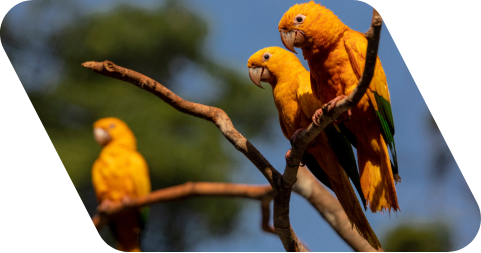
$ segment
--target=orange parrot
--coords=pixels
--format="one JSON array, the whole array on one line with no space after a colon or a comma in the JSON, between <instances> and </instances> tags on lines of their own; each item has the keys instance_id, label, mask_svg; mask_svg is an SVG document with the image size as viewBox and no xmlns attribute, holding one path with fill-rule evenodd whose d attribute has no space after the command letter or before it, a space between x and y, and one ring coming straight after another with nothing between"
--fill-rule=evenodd
<instances>
[{"instance_id":1,"label":"orange parrot","mask_svg":"<svg viewBox=\"0 0 481 253\"><path fill-rule=\"evenodd\" d=\"M97 143L103 147L102 151L93 165L92 172L92 179L97 199L100 203L99 210L106 210L112 202L129 201L127 199L141 197L147 195L151 189L148 167L146 162L141 154L137 152L136 139L134 135L125 122L113 117L99 119L94 124L94 136ZM140 251L140 233L143 228L148 216L148 208L145 207L137 210L131 210L119 213L112 217L109 225L118 244L118 249L122 251Z\"/></svg>"},{"instance_id":2,"label":"orange parrot","mask_svg":"<svg viewBox=\"0 0 481 253\"><path fill-rule=\"evenodd\" d=\"M293 54L279 47L270 47L258 51L249 58L247 65L251 80L258 86L262 88L261 82L268 82L273 88L274 101L279 114L280 126L285 137L295 142L295 137L300 129L308 127L312 121L311 117L322 104L315 98L311 89L310 74L302 65L298 58ZM364 214L349 180L349 176L357 189L365 206L365 202L360 185L360 181L352 146L336 128L331 125L316 138L306 149L303 161L317 178L327 186L333 190L352 224L363 237L377 250L381 245ZM289 159L289 150L285 159Z\"/></svg>"},{"instance_id":3,"label":"orange parrot","mask_svg":"<svg viewBox=\"0 0 481 253\"><path fill-rule=\"evenodd\" d=\"M302 48L304 57L308 62L311 72L311 84L314 95L323 104L336 98L341 98L351 93L357 85L363 72L367 47L367 40L363 34L349 28L331 11L325 7L312 1L308 3L293 6L283 16L278 26L283 44L290 50L295 52L294 47ZM394 125L386 76L378 57L376 64L374 75L371 83L366 93L361 100L350 112L350 119L344 122L345 128L341 129L343 133L356 148L360 173L362 190L372 212L388 210L399 210L395 186L395 181L399 183L401 179L398 172L397 156L393 137L394 133ZM392 155L393 163L391 163L388 150L388 145ZM323 110L317 110L315 117L319 117Z\"/></svg>"}]
</instances>

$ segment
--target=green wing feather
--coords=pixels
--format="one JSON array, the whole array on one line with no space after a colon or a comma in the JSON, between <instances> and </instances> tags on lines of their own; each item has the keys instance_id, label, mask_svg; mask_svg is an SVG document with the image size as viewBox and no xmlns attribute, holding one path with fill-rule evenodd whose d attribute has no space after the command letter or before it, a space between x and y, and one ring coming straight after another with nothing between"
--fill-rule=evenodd
<instances>
[{"instance_id":1,"label":"green wing feather","mask_svg":"<svg viewBox=\"0 0 481 253\"><path fill-rule=\"evenodd\" d=\"M366 204L366 200L364 197L360 183L360 178L353 150L351 144L342 133L337 130L334 126L330 125L325 130L328 137L328 141L330 146L334 152L338 160L346 173L351 180L355 187L362 201L365 210L367 209Z\"/></svg>"},{"instance_id":2,"label":"green wing feather","mask_svg":"<svg viewBox=\"0 0 481 253\"><path fill-rule=\"evenodd\" d=\"M373 92L379 111L375 111L381 123L382 127L382 133L383 137L391 152L393 159L392 167L392 171L394 176L398 175L398 167L396 150L395 145L394 138L393 138L395 131L392 113L391 107L390 103L376 92Z\"/></svg>"},{"instance_id":3,"label":"green wing feather","mask_svg":"<svg viewBox=\"0 0 481 253\"><path fill-rule=\"evenodd\" d=\"M317 161L314 156L307 152L305 152L302 161L308 168L317 179L326 186L330 189L332 190L329 180L329 179L326 173L322 168Z\"/></svg>"},{"instance_id":4,"label":"green wing feather","mask_svg":"<svg viewBox=\"0 0 481 253\"><path fill-rule=\"evenodd\" d=\"M388 101L376 92L376 88L382 88L385 86L381 85L380 87L374 86L373 88L371 83L370 91L373 92L379 111L375 111L380 120L382 127L382 135L391 152L393 159L391 163L393 175L396 181L399 181L397 157L393 135L394 136L395 131L392 112L390 102ZM364 34L351 30L345 33L344 39L346 51L348 54L352 68L358 79L360 79L364 68L365 57L367 46L367 41ZM379 59L376 64L376 71L380 70L383 74L382 66L381 68ZM385 82L385 76L383 76L382 81L387 89L387 85Z\"/></svg>"},{"instance_id":5,"label":"green wing feather","mask_svg":"<svg viewBox=\"0 0 481 253\"><path fill-rule=\"evenodd\" d=\"M337 125L341 132L352 145L357 149L357 140L355 135L346 127L344 123L341 123Z\"/></svg>"},{"instance_id":6,"label":"green wing feather","mask_svg":"<svg viewBox=\"0 0 481 253\"><path fill-rule=\"evenodd\" d=\"M145 228L145 224L147 223L150 211L150 208L148 206L140 208L140 213L141 225L141 229Z\"/></svg>"}]
</instances>

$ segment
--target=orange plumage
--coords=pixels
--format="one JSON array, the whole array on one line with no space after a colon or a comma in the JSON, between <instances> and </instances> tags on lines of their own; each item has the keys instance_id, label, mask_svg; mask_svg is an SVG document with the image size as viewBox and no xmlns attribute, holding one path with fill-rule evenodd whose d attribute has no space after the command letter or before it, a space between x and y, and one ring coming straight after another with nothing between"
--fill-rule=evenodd
<instances>
[{"instance_id":1,"label":"orange plumage","mask_svg":"<svg viewBox=\"0 0 481 253\"><path fill-rule=\"evenodd\" d=\"M274 101L279 114L279 121L284 135L288 140L298 128L307 128L311 122L311 117L317 109L322 105L315 97L311 89L309 72L305 70L301 63L294 54L278 47L271 47L260 50L249 58L247 65L253 82L260 86L260 81L269 82L273 89ZM375 248L381 247L380 243L366 218L355 194L352 186L346 173L343 169L328 141L328 137L325 130L315 139L315 144L308 147L305 151L312 155L325 173L328 179L327 185L334 191L347 215L351 222L362 236ZM316 171L307 164L316 177L323 171Z\"/></svg>"},{"instance_id":2,"label":"orange plumage","mask_svg":"<svg viewBox=\"0 0 481 253\"><path fill-rule=\"evenodd\" d=\"M304 57L308 62L311 72L311 85L314 94L319 101L324 104L338 96L350 94L356 86L362 74L367 46L367 40L363 34L349 28L331 11L325 7L313 2L292 6L284 15L279 24L282 39L287 48L293 50L294 46L302 48ZM390 103L390 96L385 75L381 63L378 57L373 79L368 90L358 105L352 109L352 116L350 120L343 123L355 138L352 142L356 146L358 154L358 161L363 192L372 212L387 210L399 210L394 181L401 181L397 170L397 158L393 136L395 132ZM391 166L388 150L389 145L393 158L393 166Z\"/></svg>"},{"instance_id":3,"label":"orange plumage","mask_svg":"<svg viewBox=\"0 0 481 253\"><path fill-rule=\"evenodd\" d=\"M150 193L151 187L147 163L142 156L137 150L135 136L129 128L126 123L116 118L103 118L94 123L94 134L96 140L103 148L98 158L95 162L92 169L92 178L96 196L102 208L113 202L120 202L132 198L142 197ZM111 220L110 226L115 237L118 243L118 249L124 251L140 251L139 240L139 235L148 214L148 209L145 208L137 210L131 210L114 215Z\"/></svg>"}]
</instances>

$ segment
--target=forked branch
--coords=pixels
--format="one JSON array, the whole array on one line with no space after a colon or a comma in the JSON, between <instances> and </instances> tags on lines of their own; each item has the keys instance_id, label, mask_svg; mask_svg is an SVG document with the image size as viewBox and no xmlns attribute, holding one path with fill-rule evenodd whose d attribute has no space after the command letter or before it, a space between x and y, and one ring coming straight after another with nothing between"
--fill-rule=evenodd
<instances>
[{"instance_id":1,"label":"forked branch","mask_svg":"<svg viewBox=\"0 0 481 253\"><path fill-rule=\"evenodd\" d=\"M348 97L340 101L326 113L322 115L316 124L311 124L306 130L299 134L297 147L292 147L290 164L286 164L284 174L279 173L252 144L235 129L230 119L224 111L220 109L184 100L156 81L140 73L116 65L110 61L98 62L86 62L81 65L88 68L97 73L131 83L154 94L173 107L181 112L213 122L227 139L254 164L265 177L274 190L274 227L284 246L287 251L307 251L294 232L289 222L289 205L292 189L297 180L298 168L306 147L326 127L339 117L343 113L357 104L365 93L373 77L382 22L380 15L374 9L371 27L366 34L368 41L365 69L357 87Z\"/></svg>"}]
</instances>

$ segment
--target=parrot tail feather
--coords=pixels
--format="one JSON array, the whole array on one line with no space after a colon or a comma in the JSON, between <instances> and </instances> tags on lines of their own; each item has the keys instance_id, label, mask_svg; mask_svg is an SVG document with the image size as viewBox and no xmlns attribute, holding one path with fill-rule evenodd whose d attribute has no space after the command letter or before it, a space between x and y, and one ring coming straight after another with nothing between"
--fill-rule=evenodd
<instances>
[{"instance_id":1,"label":"parrot tail feather","mask_svg":"<svg viewBox=\"0 0 481 253\"><path fill-rule=\"evenodd\" d=\"M380 242L377 237L370 225L357 198L355 194L352 186L346 173L341 169L341 181L336 182L336 181L330 179L332 188L338 199L342 207L349 219L352 225L364 239L366 239L373 248L377 250L382 247Z\"/></svg>"},{"instance_id":2,"label":"parrot tail feather","mask_svg":"<svg viewBox=\"0 0 481 253\"><path fill-rule=\"evenodd\" d=\"M361 181L361 187L368 205L372 212L385 211L391 212L391 210L396 211L400 210L397 199L396 189L394 183L395 179L393 176L391 169L391 164L387 147L381 135L380 134L376 144L379 148L378 156L374 155L363 147L361 146L358 147L358 157Z\"/></svg>"}]
</instances>

